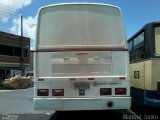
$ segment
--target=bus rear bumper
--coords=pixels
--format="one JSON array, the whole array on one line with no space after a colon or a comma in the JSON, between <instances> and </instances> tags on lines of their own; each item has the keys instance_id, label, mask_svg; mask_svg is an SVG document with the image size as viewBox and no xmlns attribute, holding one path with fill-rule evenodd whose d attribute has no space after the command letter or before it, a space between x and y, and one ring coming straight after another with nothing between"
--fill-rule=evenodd
<instances>
[{"instance_id":1,"label":"bus rear bumper","mask_svg":"<svg viewBox=\"0 0 160 120\"><path fill-rule=\"evenodd\" d=\"M131 103L131 98L129 97L108 97L106 98L34 98L34 109L37 110L55 110L59 111L68 110L97 110L114 109L130 109Z\"/></svg>"}]
</instances>

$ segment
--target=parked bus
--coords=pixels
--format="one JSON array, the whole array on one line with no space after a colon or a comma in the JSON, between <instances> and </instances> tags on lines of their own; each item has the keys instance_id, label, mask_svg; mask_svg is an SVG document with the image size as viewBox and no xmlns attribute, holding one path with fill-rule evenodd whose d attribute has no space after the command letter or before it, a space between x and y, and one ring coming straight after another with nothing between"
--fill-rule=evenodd
<instances>
[{"instance_id":1,"label":"parked bus","mask_svg":"<svg viewBox=\"0 0 160 120\"><path fill-rule=\"evenodd\" d=\"M55 110L59 111L68 110L92 110L115 109L129 109L131 101L130 94L129 58L129 53L127 47L127 42L121 12L118 7L106 4L90 3L66 3L64 4L59 4L46 6L40 9L38 13L38 17L36 41L36 49L34 53L34 73L35 85L34 106L35 110Z\"/></svg>"},{"instance_id":2,"label":"parked bus","mask_svg":"<svg viewBox=\"0 0 160 120\"><path fill-rule=\"evenodd\" d=\"M135 103L138 105L147 105L156 107L160 107L160 22L153 22L147 24L142 28L134 35L128 40L129 52L130 52L131 78L131 95L133 103Z\"/></svg>"}]
</instances>

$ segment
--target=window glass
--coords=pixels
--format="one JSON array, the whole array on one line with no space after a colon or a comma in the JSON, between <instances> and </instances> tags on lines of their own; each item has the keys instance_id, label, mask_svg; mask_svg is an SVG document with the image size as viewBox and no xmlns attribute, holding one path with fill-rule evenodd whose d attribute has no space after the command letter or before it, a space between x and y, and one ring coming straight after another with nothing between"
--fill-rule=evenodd
<instances>
[{"instance_id":1,"label":"window glass","mask_svg":"<svg viewBox=\"0 0 160 120\"><path fill-rule=\"evenodd\" d=\"M13 47L12 46L4 45L0 44L0 55L6 55L13 56Z\"/></svg>"},{"instance_id":2,"label":"window glass","mask_svg":"<svg viewBox=\"0 0 160 120\"><path fill-rule=\"evenodd\" d=\"M20 57L21 55L21 48L19 47L15 47L15 56L16 56Z\"/></svg>"},{"instance_id":3,"label":"window glass","mask_svg":"<svg viewBox=\"0 0 160 120\"><path fill-rule=\"evenodd\" d=\"M132 54L133 54L132 58L133 56L133 60L140 60L145 58L145 52L144 47L141 47L141 48L134 50Z\"/></svg>"},{"instance_id":4,"label":"window glass","mask_svg":"<svg viewBox=\"0 0 160 120\"><path fill-rule=\"evenodd\" d=\"M160 55L160 27L156 27L155 30L155 54Z\"/></svg>"},{"instance_id":5,"label":"window glass","mask_svg":"<svg viewBox=\"0 0 160 120\"><path fill-rule=\"evenodd\" d=\"M24 57L28 57L28 50L29 49L25 48L23 50L24 54L23 52L24 56Z\"/></svg>"},{"instance_id":6,"label":"window glass","mask_svg":"<svg viewBox=\"0 0 160 120\"><path fill-rule=\"evenodd\" d=\"M134 39L134 49L144 46L144 32L142 33L135 38Z\"/></svg>"},{"instance_id":7,"label":"window glass","mask_svg":"<svg viewBox=\"0 0 160 120\"><path fill-rule=\"evenodd\" d=\"M133 41L132 39L129 43L128 41L128 43L129 55L131 61L132 59L132 49L133 43L132 45Z\"/></svg>"},{"instance_id":8,"label":"window glass","mask_svg":"<svg viewBox=\"0 0 160 120\"><path fill-rule=\"evenodd\" d=\"M138 36L134 38L134 43L132 56L132 60L140 60L145 58L145 53L144 40L144 32L138 35Z\"/></svg>"},{"instance_id":9,"label":"window glass","mask_svg":"<svg viewBox=\"0 0 160 120\"><path fill-rule=\"evenodd\" d=\"M129 51L132 51L132 42L131 40L128 44Z\"/></svg>"},{"instance_id":10,"label":"window glass","mask_svg":"<svg viewBox=\"0 0 160 120\"><path fill-rule=\"evenodd\" d=\"M91 47L95 48L100 46L109 47L117 46L124 47L126 46L124 30L122 23L121 14L119 10L120 9L114 8L116 7L97 5L82 5L76 4L78 5L66 5L50 7L46 7L45 9L42 9L39 15L38 30L37 34L38 42L37 42L39 47L54 47L67 48L67 47L71 48L76 47Z\"/></svg>"}]
</instances>

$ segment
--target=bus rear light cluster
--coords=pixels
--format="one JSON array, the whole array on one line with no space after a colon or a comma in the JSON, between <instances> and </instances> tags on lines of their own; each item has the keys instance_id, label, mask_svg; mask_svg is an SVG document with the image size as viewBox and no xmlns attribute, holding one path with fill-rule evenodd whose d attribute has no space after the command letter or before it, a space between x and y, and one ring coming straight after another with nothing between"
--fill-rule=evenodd
<instances>
[{"instance_id":1,"label":"bus rear light cluster","mask_svg":"<svg viewBox=\"0 0 160 120\"><path fill-rule=\"evenodd\" d=\"M126 88L115 88L115 95L126 95Z\"/></svg>"},{"instance_id":2,"label":"bus rear light cluster","mask_svg":"<svg viewBox=\"0 0 160 120\"><path fill-rule=\"evenodd\" d=\"M64 89L52 89L52 96L64 96Z\"/></svg>"},{"instance_id":3,"label":"bus rear light cluster","mask_svg":"<svg viewBox=\"0 0 160 120\"><path fill-rule=\"evenodd\" d=\"M100 88L100 95L111 95L112 93L112 92L111 88Z\"/></svg>"},{"instance_id":4,"label":"bus rear light cluster","mask_svg":"<svg viewBox=\"0 0 160 120\"><path fill-rule=\"evenodd\" d=\"M37 89L37 96L49 96L49 89Z\"/></svg>"},{"instance_id":5,"label":"bus rear light cluster","mask_svg":"<svg viewBox=\"0 0 160 120\"><path fill-rule=\"evenodd\" d=\"M103 95L112 95L112 89L110 88L100 88L100 93L101 97ZM126 92L126 88L115 88L115 95L126 95L127 91Z\"/></svg>"}]
</instances>

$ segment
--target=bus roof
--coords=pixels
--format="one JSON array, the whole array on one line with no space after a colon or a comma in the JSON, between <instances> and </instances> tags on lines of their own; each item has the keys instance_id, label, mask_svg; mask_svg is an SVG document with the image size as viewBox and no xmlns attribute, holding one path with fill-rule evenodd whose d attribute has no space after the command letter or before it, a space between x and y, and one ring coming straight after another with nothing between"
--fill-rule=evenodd
<instances>
[{"instance_id":1,"label":"bus roof","mask_svg":"<svg viewBox=\"0 0 160 120\"><path fill-rule=\"evenodd\" d=\"M48 5L44 6L39 9L40 12L42 8L43 9L50 7L57 6L70 5L84 5L82 4L87 5L85 4L92 5L98 5L107 6L114 7L120 10L121 10L119 7L114 5L102 3L96 3L82 2L73 2L69 3L61 3Z\"/></svg>"},{"instance_id":2,"label":"bus roof","mask_svg":"<svg viewBox=\"0 0 160 120\"><path fill-rule=\"evenodd\" d=\"M151 22L147 23L142 27L134 34L127 40L127 42L132 41L130 40L141 32L139 31L141 31L147 27L150 26L158 24L160 24L160 21L155 21L157 22Z\"/></svg>"}]
</instances>

